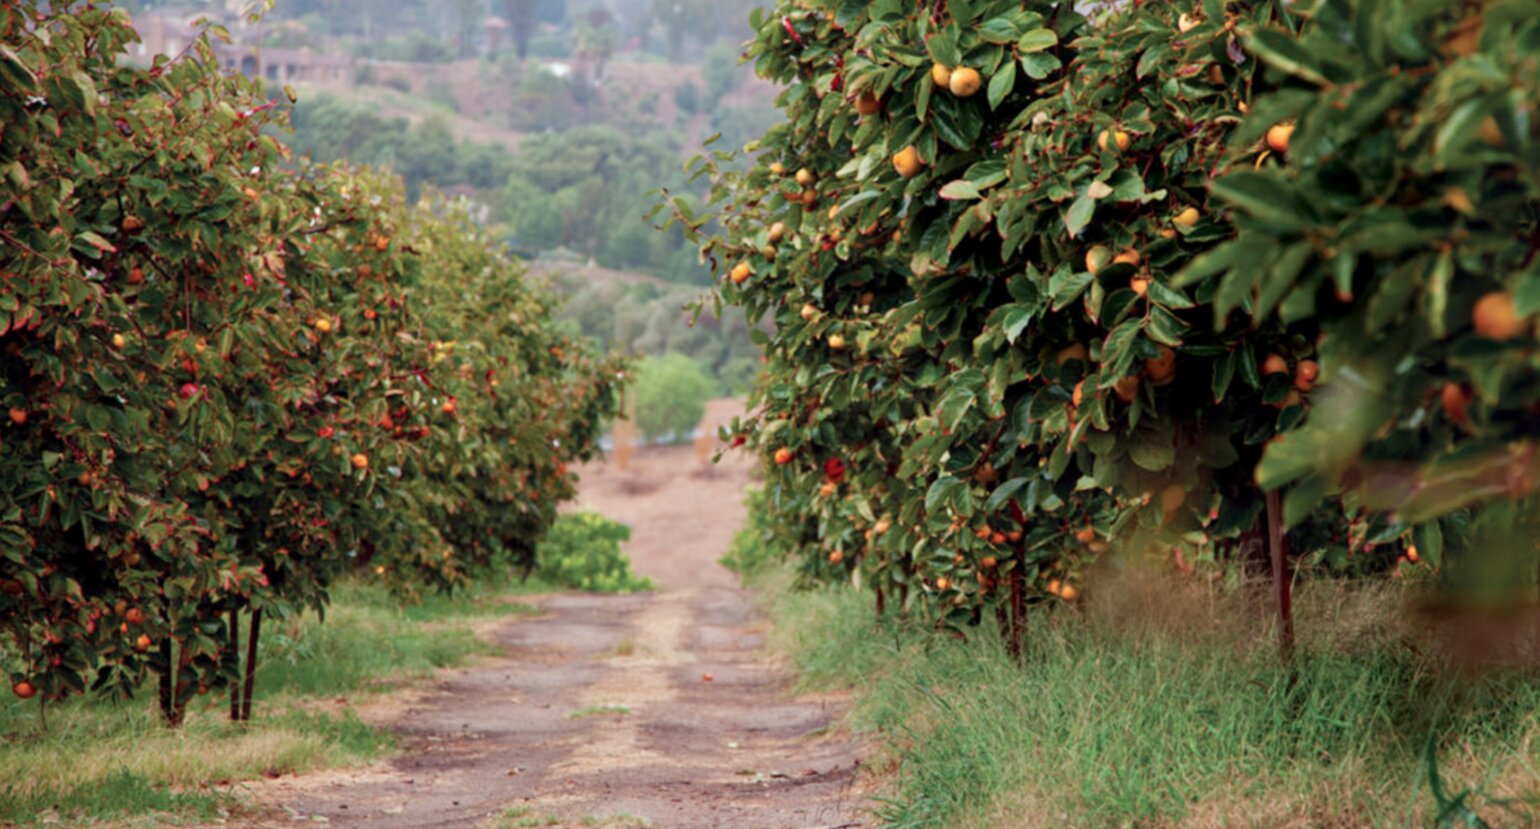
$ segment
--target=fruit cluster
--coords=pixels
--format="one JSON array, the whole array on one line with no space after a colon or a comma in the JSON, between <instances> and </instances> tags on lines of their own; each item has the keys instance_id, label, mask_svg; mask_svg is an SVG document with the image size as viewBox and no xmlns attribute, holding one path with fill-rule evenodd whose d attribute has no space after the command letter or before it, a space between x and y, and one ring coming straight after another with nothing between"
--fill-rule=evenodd
<instances>
[{"instance_id":1,"label":"fruit cluster","mask_svg":"<svg viewBox=\"0 0 1540 829\"><path fill-rule=\"evenodd\" d=\"M808 577L854 579L953 623L977 620L984 608L1075 598L1083 563L1114 545L1165 556L1177 568L1252 546L1267 489L1284 488L1283 512L1299 550L1338 563L1371 556L1383 570L1415 533L1422 560L1438 564L1445 539L1469 541L1437 517L1470 507L1465 500L1418 511L1365 483L1378 458L1425 462L1485 439L1506 446L1536 431L1533 333L1537 183L1535 172L1536 26L1530 1L1443 7L1395 1L1394 26L1365 23L1382 4L1342 2L1309 19L1278 3L1148 0L1089 20L1060 3L784 2L754 18L758 34L748 51L761 75L782 85L785 120L752 146L758 164L741 173L702 158L729 206L703 252L736 263L716 298L774 322L756 417L735 427L775 460L767 490L783 549L799 555ZM1359 405L1358 394L1387 391L1395 406ZM1325 450L1335 429L1351 430L1339 453ZM679 204L678 218L692 228L703 224Z\"/></svg>"},{"instance_id":2,"label":"fruit cluster","mask_svg":"<svg viewBox=\"0 0 1540 829\"><path fill-rule=\"evenodd\" d=\"M295 166L273 132L281 112L250 79L222 74L206 40L145 70L118 65L124 48L137 37L122 9L49 7L29 0L0 10L0 166L7 174L0 191L0 405L10 411L0 438L0 657L19 695L53 699L92 688L128 692L151 670L160 675L163 711L175 722L192 690L216 689L236 676L235 620L243 610L281 615L322 606L337 574L365 567L404 592L450 588L492 566L532 562L534 544L572 489L567 464L592 454L602 419L614 408L618 365L598 361L551 324L548 299L453 205L407 208L400 182L344 169Z\"/></svg>"}]
</instances>

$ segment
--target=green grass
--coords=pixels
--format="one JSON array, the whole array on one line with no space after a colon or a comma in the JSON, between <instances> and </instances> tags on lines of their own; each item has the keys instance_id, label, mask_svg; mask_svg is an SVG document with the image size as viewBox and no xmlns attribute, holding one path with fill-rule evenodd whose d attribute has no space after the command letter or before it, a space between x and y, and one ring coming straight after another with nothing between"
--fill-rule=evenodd
<instances>
[{"instance_id":1,"label":"green grass","mask_svg":"<svg viewBox=\"0 0 1540 829\"><path fill-rule=\"evenodd\" d=\"M577 719L595 716L621 716L630 714L631 710L628 706L615 704L602 704L589 706L573 711L567 715L569 719Z\"/></svg>"},{"instance_id":2,"label":"green grass","mask_svg":"<svg viewBox=\"0 0 1540 829\"><path fill-rule=\"evenodd\" d=\"M37 705L6 698L0 706L0 824L34 825L55 814L66 825L100 819L210 819L235 803L232 784L266 774L286 774L369 761L395 748L391 735L364 723L336 699L382 692L495 649L477 637L472 626L476 621L535 610L508 597L541 589L541 583L487 585L454 597L433 596L404 610L380 587L352 580L339 587L323 624L314 614L264 622L257 691L252 722L246 727L227 721L227 697L199 697L190 702L187 722L177 732L164 728L155 712L151 687L129 702L79 698L48 709L48 730L42 730Z\"/></svg>"},{"instance_id":3,"label":"green grass","mask_svg":"<svg viewBox=\"0 0 1540 829\"><path fill-rule=\"evenodd\" d=\"M1121 595L1086 613L1038 613L1030 621L1031 655L1026 667L1015 666L986 625L965 641L893 622L874 622L869 592L790 592L784 576L765 576L777 644L793 656L807 687L856 689L851 726L884 735L888 795L873 808L890 828L1079 827L1476 826L1438 818L1426 754L1432 740L1447 801L1466 794L1466 806L1493 826L1534 825L1540 816L1540 682L1514 673L1459 677L1408 649L1406 633L1393 624L1397 598L1389 588L1354 590L1323 585L1300 596L1301 649L1294 672L1284 668L1268 636L1237 596L1217 592L1167 593L1144 603L1164 614L1153 619Z\"/></svg>"}]
</instances>

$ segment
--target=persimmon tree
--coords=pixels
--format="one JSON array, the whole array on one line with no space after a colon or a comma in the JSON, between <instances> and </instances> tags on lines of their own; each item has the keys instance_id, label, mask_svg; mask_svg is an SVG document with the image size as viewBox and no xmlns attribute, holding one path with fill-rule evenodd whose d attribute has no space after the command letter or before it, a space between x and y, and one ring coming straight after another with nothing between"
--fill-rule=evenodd
<instances>
[{"instance_id":1,"label":"persimmon tree","mask_svg":"<svg viewBox=\"0 0 1540 829\"><path fill-rule=\"evenodd\" d=\"M232 715L247 717L260 616L323 607L335 576L366 565L404 594L452 586L530 552L570 489L564 462L587 457L614 400L618 369L555 332L545 299L510 261L463 219L405 205L400 182L339 168L295 167L274 131L282 112L251 79L221 73L205 34L183 55L159 58L147 69L117 64L135 34L124 11L92 7L46 9L27 1L0 12L0 169L0 311L4 360L0 394L8 411L0 453L0 622L12 643L16 692L50 701L91 688L126 694L153 670L167 721L179 722L190 695L240 680L239 613L251 612L244 700L232 693ZM483 355L470 369L443 359L447 331L467 332ZM453 400L476 416L459 420Z\"/></svg>"},{"instance_id":2,"label":"persimmon tree","mask_svg":"<svg viewBox=\"0 0 1540 829\"><path fill-rule=\"evenodd\" d=\"M761 449L771 468L767 496L786 551L799 554L807 576L875 583L879 603L896 590L906 606L958 624L1000 608L1016 643L1026 603L1076 597L1081 564L1112 546L1165 552L1179 568L1200 557L1245 556L1267 545L1281 585L1284 524L1299 547L1338 559L1380 543L1399 553L1409 516L1362 506L1340 487L1319 482L1333 467L1296 441L1337 428L1335 411L1316 412L1321 392L1342 384L1336 361L1364 345L1349 339L1334 353L1329 320L1304 301L1332 270L1327 228L1358 240L1363 281L1390 225L1350 223L1393 195L1415 210L1434 208L1395 188L1408 169L1392 157L1407 146L1373 120L1392 110L1432 143L1442 131L1430 120L1457 107L1455 93L1486 90L1485 104L1463 115L1462 149L1489 113L1514 149L1532 129L1524 103L1525 34L1479 39L1480 50L1514 49L1511 59L1451 58L1436 46L1464 26L1461 10L1408 3L1139 2L1092 21L1057 3L959 2L787 2L755 15L747 53L761 75L786 87L777 101L786 118L752 146L754 165L734 172L725 153L701 159L696 172L713 177L721 216L699 216L678 199L668 206L724 275L712 299L776 324L764 343L769 368L755 395L756 416L736 428ZM1533 224L1533 192L1510 184L1491 209L1510 212L1495 233L1516 265ZM1365 25L1389 5L1399 34L1372 35L1376 52L1344 59L1328 43ZM1453 245L1443 204L1423 220L1431 228L1390 234L1424 261L1439 238ZM1347 136L1368 146L1374 184L1345 194L1332 189L1357 162ZM1516 170L1481 155L1466 158L1467 176L1508 182ZM1363 291L1341 301L1354 314L1387 310ZM1358 78L1379 81L1376 116L1346 99L1372 93ZM1523 19L1531 3L1494 3L1506 23ZM1445 90L1419 118L1410 107L1425 90ZM1419 156L1429 175L1447 168L1433 156ZM1296 158L1321 162L1315 174L1295 169ZM1289 192L1296 180L1320 190ZM1328 111L1355 113L1339 125Z\"/></svg>"}]
</instances>

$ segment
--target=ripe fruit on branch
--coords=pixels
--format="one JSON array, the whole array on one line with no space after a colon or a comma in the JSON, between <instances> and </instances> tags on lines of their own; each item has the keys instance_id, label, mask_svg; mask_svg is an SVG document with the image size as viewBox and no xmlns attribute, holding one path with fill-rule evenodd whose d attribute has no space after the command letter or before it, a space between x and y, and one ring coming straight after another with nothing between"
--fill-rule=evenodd
<instances>
[{"instance_id":1,"label":"ripe fruit on branch","mask_svg":"<svg viewBox=\"0 0 1540 829\"><path fill-rule=\"evenodd\" d=\"M1089 353L1085 345L1079 343L1075 343L1059 351L1055 356L1056 365L1061 366L1070 361L1075 360L1085 362L1089 362Z\"/></svg>"},{"instance_id":2,"label":"ripe fruit on branch","mask_svg":"<svg viewBox=\"0 0 1540 829\"><path fill-rule=\"evenodd\" d=\"M768 241L773 244L779 243L783 239L785 232L785 227L784 223L778 221L770 226L767 235Z\"/></svg>"},{"instance_id":3,"label":"ripe fruit on branch","mask_svg":"<svg viewBox=\"0 0 1540 829\"><path fill-rule=\"evenodd\" d=\"M769 165L769 170L772 175L778 176L782 176L785 174L786 170L785 166L779 162L774 162Z\"/></svg>"},{"instance_id":4,"label":"ripe fruit on branch","mask_svg":"<svg viewBox=\"0 0 1540 829\"><path fill-rule=\"evenodd\" d=\"M1165 487L1160 494L1161 510L1167 521L1183 506L1187 497L1187 492L1180 484L1172 483Z\"/></svg>"},{"instance_id":5,"label":"ripe fruit on branch","mask_svg":"<svg viewBox=\"0 0 1540 829\"><path fill-rule=\"evenodd\" d=\"M1112 260L1114 264L1127 264L1137 267L1142 261L1142 256L1139 251L1132 249L1127 249L1116 255Z\"/></svg>"},{"instance_id":6,"label":"ripe fruit on branch","mask_svg":"<svg viewBox=\"0 0 1540 829\"><path fill-rule=\"evenodd\" d=\"M148 651L154 642L148 634L141 634L135 641L134 646L136 651L143 653Z\"/></svg>"},{"instance_id":7,"label":"ripe fruit on branch","mask_svg":"<svg viewBox=\"0 0 1540 829\"><path fill-rule=\"evenodd\" d=\"M1526 327L1517 312L1515 303L1511 295L1502 291L1494 291L1485 295L1478 300L1473 310L1473 325L1477 334L1490 340L1508 340L1521 335Z\"/></svg>"},{"instance_id":8,"label":"ripe fruit on branch","mask_svg":"<svg viewBox=\"0 0 1540 829\"><path fill-rule=\"evenodd\" d=\"M875 95L869 92L863 92L855 98L855 108L860 115L871 115L877 113L881 108L881 100Z\"/></svg>"},{"instance_id":9,"label":"ripe fruit on branch","mask_svg":"<svg viewBox=\"0 0 1540 829\"><path fill-rule=\"evenodd\" d=\"M1074 601L1078 596L1078 590L1072 584L1064 584L1061 588L1058 594L1061 599L1065 601Z\"/></svg>"},{"instance_id":10,"label":"ripe fruit on branch","mask_svg":"<svg viewBox=\"0 0 1540 829\"><path fill-rule=\"evenodd\" d=\"M967 98L977 93L982 86L982 79L979 72L973 68L964 66L956 69L951 73L948 83L948 87L952 94L961 98Z\"/></svg>"},{"instance_id":11,"label":"ripe fruit on branch","mask_svg":"<svg viewBox=\"0 0 1540 829\"><path fill-rule=\"evenodd\" d=\"M1473 395L1460 384L1453 382L1448 382L1442 387L1440 395L1442 408L1450 420L1461 426L1468 426L1470 422L1468 409Z\"/></svg>"},{"instance_id":12,"label":"ripe fruit on branch","mask_svg":"<svg viewBox=\"0 0 1540 829\"><path fill-rule=\"evenodd\" d=\"M1179 14L1177 27L1179 32L1185 33L1201 24L1202 20L1186 13Z\"/></svg>"},{"instance_id":13,"label":"ripe fruit on branch","mask_svg":"<svg viewBox=\"0 0 1540 829\"><path fill-rule=\"evenodd\" d=\"M335 429L331 426L327 425L319 428L317 433L319 438L326 439L331 439L335 434Z\"/></svg>"},{"instance_id":14,"label":"ripe fruit on branch","mask_svg":"<svg viewBox=\"0 0 1540 829\"><path fill-rule=\"evenodd\" d=\"M1095 275L1112 260L1112 253L1107 247L1100 245L1095 245L1086 252L1084 260L1086 269L1090 274Z\"/></svg>"},{"instance_id":15,"label":"ripe fruit on branch","mask_svg":"<svg viewBox=\"0 0 1540 829\"><path fill-rule=\"evenodd\" d=\"M775 463L779 465L785 465L791 462L794 457L793 451L786 447L780 447L775 452L773 458Z\"/></svg>"},{"instance_id":16,"label":"ripe fruit on branch","mask_svg":"<svg viewBox=\"0 0 1540 829\"><path fill-rule=\"evenodd\" d=\"M1130 288L1140 297L1145 297L1148 292L1149 282L1148 278L1141 276L1135 276L1130 281Z\"/></svg>"},{"instance_id":17,"label":"ripe fruit on branch","mask_svg":"<svg viewBox=\"0 0 1540 829\"><path fill-rule=\"evenodd\" d=\"M828 561L833 564L838 564L843 561L844 555L842 550L833 550L828 555Z\"/></svg>"},{"instance_id":18,"label":"ripe fruit on branch","mask_svg":"<svg viewBox=\"0 0 1540 829\"><path fill-rule=\"evenodd\" d=\"M980 564L982 569L993 569L999 564L995 556L986 556L981 559Z\"/></svg>"},{"instance_id":19,"label":"ripe fruit on branch","mask_svg":"<svg viewBox=\"0 0 1540 829\"><path fill-rule=\"evenodd\" d=\"M9 417L13 424L18 425L24 425L28 418L28 412L24 409L17 407L12 407L9 411Z\"/></svg>"},{"instance_id":20,"label":"ripe fruit on branch","mask_svg":"<svg viewBox=\"0 0 1540 829\"><path fill-rule=\"evenodd\" d=\"M740 262L731 269L730 274L730 279L736 284L741 284L748 279L752 272L751 266L746 262Z\"/></svg>"},{"instance_id":21,"label":"ripe fruit on branch","mask_svg":"<svg viewBox=\"0 0 1540 829\"><path fill-rule=\"evenodd\" d=\"M950 68L940 63L935 63L931 70L931 80L935 86L949 89L953 73Z\"/></svg>"},{"instance_id":22,"label":"ripe fruit on branch","mask_svg":"<svg viewBox=\"0 0 1540 829\"><path fill-rule=\"evenodd\" d=\"M333 325L330 319L325 317L320 317L314 321L313 326L316 331L324 334L333 331Z\"/></svg>"},{"instance_id":23,"label":"ripe fruit on branch","mask_svg":"<svg viewBox=\"0 0 1540 829\"><path fill-rule=\"evenodd\" d=\"M360 470L364 470L368 468L370 462L368 456L359 452L351 457L351 463L354 468Z\"/></svg>"},{"instance_id":24,"label":"ripe fruit on branch","mask_svg":"<svg viewBox=\"0 0 1540 829\"><path fill-rule=\"evenodd\" d=\"M795 175L795 180L797 184L805 188L809 187L816 182L816 178L810 169L804 167L799 169Z\"/></svg>"},{"instance_id":25,"label":"ripe fruit on branch","mask_svg":"<svg viewBox=\"0 0 1540 829\"><path fill-rule=\"evenodd\" d=\"M1075 386L1072 392L1072 405L1078 407L1082 404L1084 397L1084 389L1085 381L1081 379Z\"/></svg>"},{"instance_id":26,"label":"ripe fruit on branch","mask_svg":"<svg viewBox=\"0 0 1540 829\"><path fill-rule=\"evenodd\" d=\"M138 625L143 624L146 618L142 610L138 608L129 608L123 615L126 622L132 625Z\"/></svg>"},{"instance_id":27,"label":"ripe fruit on branch","mask_svg":"<svg viewBox=\"0 0 1540 829\"><path fill-rule=\"evenodd\" d=\"M1295 387L1301 392L1307 393L1312 390L1319 373L1318 364L1312 360L1302 360L1296 368L1294 378Z\"/></svg>"},{"instance_id":28,"label":"ripe fruit on branch","mask_svg":"<svg viewBox=\"0 0 1540 829\"><path fill-rule=\"evenodd\" d=\"M1131 136L1121 129L1111 130L1104 129L1097 136L1097 147L1105 153L1111 147L1115 146L1118 152L1125 152L1131 144Z\"/></svg>"},{"instance_id":29,"label":"ripe fruit on branch","mask_svg":"<svg viewBox=\"0 0 1540 829\"><path fill-rule=\"evenodd\" d=\"M1295 127L1294 121L1285 121L1274 125L1267 130L1266 137L1266 144L1273 151L1280 154L1287 154Z\"/></svg>"},{"instance_id":30,"label":"ripe fruit on branch","mask_svg":"<svg viewBox=\"0 0 1540 829\"><path fill-rule=\"evenodd\" d=\"M799 312L800 317L805 321L811 321L817 317L819 309L811 303L805 303L802 307Z\"/></svg>"},{"instance_id":31,"label":"ripe fruit on branch","mask_svg":"<svg viewBox=\"0 0 1540 829\"><path fill-rule=\"evenodd\" d=\"M907 179L912 178L921 172L924 166L917 149L914 145L909 145L892 156L892 163L901 177Z\"/></svg>"},{"instance_id":32,"label":"ripe fruit on branch","mask_svg":"<svg viewBox=\"0 0 1540 829\"><path fill-rule=\"evenodd\" d=\"M455 398L450 398L443 403L440 408L443 414L448 415L452 415L456 413L457 409L457 402Z\"/></svg>"},{"instance_id":33,"label":"ripe fruit on branch","mask_svg":"<svg viewBox=\"0 0 1540 829\"><path fill-rule=\"evenodd\" d=\"M1176 356L1175 352L1167 346L1161 345L1159 349L1159 356L1145 360L1145 372L1153 384L1158 386L1166 384L1174 380Z\"/></svg>"},{"instance_id":34,"label":"ripe fruit on branch","mask_svg":"<svg viewBox=\"0 0 1540 829\"><path fill-rule=\"evenodd\" d=\"M844 350L847 346L845 338L840 334L832 334L827 339L828 346L833 350L838 351Z\"/></svg>"},{"instance_id":35,"label":"ripe fruit on branch","mask_svg":"<svg viewBox=\"0 0 1540 829\"><path fill-rule=\"evenodd\" d=\"M142 269L136 266L129 271L126 280L130 285L138 285L144 283L144 274Z\"/></svg>"},{"instance_id":36,"label":"ripe fruit on branch","mask_svg":"<svg viewBox=\"0 0 1540 829\"><path fill-rule=\"evenodd\" d=\"M28 682L24 680L17 683L13 686L13 692L19 699L26 700L33 698L36 694L36 688Z\"/></svg>"},{"instance_id":37,"label":"ripe fruit on branch","mask_svg":"<svg viewBox=\"0 0 1540 829\"><path fill-rule=\"evenodd\" d=\"M1282 356L1274 353L1270 353L1265 357L1262 365L1262 374L1265 376L1277 374L1287 374L1289 371L1287 360Z\"/></svg>"},{"instance_id":38,"label":"ripe fruit on branch","mask_svg":"<svg viewBox=\"0 0 1540 829\"><path fill-rule=\"evenodd\" d=\"M831 458L825 461L824 468L825 474L828 480L837 484L843 481L847 470L847 466L843 460L839 458Z\"/></svg>"},{"instance_id":39,"label":"ripe fruit on branch","mask_svg":"<svg viewBox=\"0 0 1540 829\"><path fill-rule=\"evenodd\" d=\"M1420 560L1420 556L1415 545L1409 545L1406 551L1405 556L1408 562L1414 564L1418 563Z\"/></svg>"},{"instance_id":40,"label":"ripe fruit on branch","mask_svg":"<svg viewBox=\"0 0 1540 829\"><path fill-rule=\"evenodd\" d=\"M947 577L943 576L937 578L935 582L936 589L939 591L947 591L951 586L951 580Z\"/></svg>"},{"instance_id":41,"label":"ripe fruit on branch","mask_svg":"<svg viewBox=\"0 0 1540 829\"><path fill-rule=\"evenodd\" d=\"M1171 223L1179 226L1190 228L1196 225L1200 218L1200 213L1196 207L1188 206L1181 211L1172 218Z\"/></svg>"},{"instance_id":42,"label":"ripe fruit on branch","mask_svg":"<svg viewBox=\"0 0 1540 829\"><path fill-rule=\"evenodd\" d=\"M197 384L191 383L185 383L180 388L178 393L182 400L189 400L197 396L200 392L200 388Z\"/></svg>"},{"instance_id":43,"label":"ripe fruit on branch","mask_svg":"<svg viewBox=\"0 0 1540 829\"><path fill-rule=\"evenodd\" d=\"M1128 375L1115 382L1114 389L1115 393L1120 400L1125 403L1132 403L1137 395L1140 385L1140 378L1136 375Z\"/></svg>"}]
</instances>

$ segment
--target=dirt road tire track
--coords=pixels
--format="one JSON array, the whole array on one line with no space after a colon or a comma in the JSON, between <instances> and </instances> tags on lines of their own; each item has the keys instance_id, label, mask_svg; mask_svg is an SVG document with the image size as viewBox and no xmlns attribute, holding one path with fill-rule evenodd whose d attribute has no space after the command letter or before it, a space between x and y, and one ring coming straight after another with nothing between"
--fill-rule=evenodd
<instances>
[{"instance_id":1,"label":"dirt road tire track","mask_svg":"<svg viewBox=\"0 0 1540 829\"><path fill-rule=\"evenodd\" d=\"M543 825L578 827L630 815L658 829L804 829L865 826L856 747L831 727L840 713L839 700L790 695L790 678L763 650L763 623L731 575L714 563L742 522L748 467L741 459L702 475L690 448L640 452L625 473L598 464L585 470L581 504L631 525L634 536L626 548L638 572L658 580L658 591L634 596L552 595L537 600L544 613L500 622L488 634L506 655L449 673L386 725L402 738L399 756L367 769L268 781L253 788L263 815L237 823L254 827L312 823L375 829L483 829L507 810Z\"/></svg>"}]
</instances>

